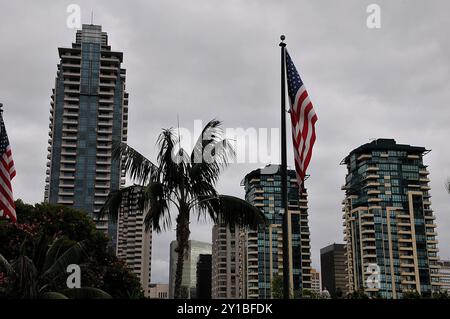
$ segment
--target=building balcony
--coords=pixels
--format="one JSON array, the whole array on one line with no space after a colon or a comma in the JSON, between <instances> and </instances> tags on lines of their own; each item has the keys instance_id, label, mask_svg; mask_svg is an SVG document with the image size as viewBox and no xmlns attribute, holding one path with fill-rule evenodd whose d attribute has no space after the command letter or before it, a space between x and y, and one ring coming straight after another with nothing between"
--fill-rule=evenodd
<instances>
[{"instance_id":1,"label":"building balcony","mask_svg":"<svg viewBox=\"0 0 450 319\"><path fill-rule=\"evenodd\" d=\"M370 174L366 175L363 179L363 180L374 179L378 179L380 176L376 174Z\"/></svg>"},{"instance_id":2,"label":"building balcony","mask_svg":"<svg viewBox=\"0 0 450 319\"><path fill-rule=\"evenodd\" d=\"M80 64L73 63L67 62L63 62L62 64L63 68L70 69L80 69Z\"/></svg>"},{"instance_id":3,"label":"building balcony","mask_svg":"<svg viewBox=\"0 0 450 319\"><path fill-rule=\"evenodd\" d=\"M357 159L358 161L365 160L372 158L372 155L370 154L364 154L360 155Z\"/></svg>"},{"instance_id":4,"label":"building balcony","mask_svg":"<svg viewBox=\"0 0 450 319\"><path fill-rule=\"evenodd\" d=\"M111 112L113 111L113 107L111 106L109 106L99 105L98 110L100 111L107 112Z\"/></svg>"},{"instance_id":5,"label":"building balcony","mask_svg":"<svg viewBox=\"0 0 450 319\"><path fill-rule=\"evenodd\" d=\"M108 65L100 65L100 70L116 71L118 70L118 66Z\"/></svg>"},{"instance_id":6,"label":"building balcony","mask_svg":"<svg viewBox=\"0 0 450 319\"><path fill-rule=\"evenodd\" d=\"M76 156L77 154L76 152L68 151L63 149L61 152L61 155L66 156ZM75 163L75 160L70 160L74 162L72 163ZM70 161L69 163L71 163Z\"/></svg>"},{"instance_id":7,"label":"building balcony","mask_svg":"<svg viewBox=\"0 0 450 319\"><path fill-rule=\"evenodd\" d=\"M113 119L113 115L111 114L99 114L98 117L100 119L106 119L108 120Z\"/></svg>"},{"instance_id":8,"label":"building balcony","mask_svg":"<svg viewBox=\"0 0 450 319\"><path fill-rule=\"evenodd\" d=\"M80 75L80 72L75 72L72 70L65 70L63 73L64 76L73 77L78 77L79 79Z\"/></svg>"},{"instance_id":9,"label":"building balcony","mask_svg":"<svg viewBox=\"0 0 450 319\"><path fill-rule=\"evenodd\" d=\"M60 58L63 60L81 60L81 55L77 55L73 54L64 53L60 55ZM64 63L63 64L64 66Z\"/></svg>"},{"instance_id":10,"label":"building balcony","mask_svg":"<svg viewBox=\"0 0 450 319\"><path fill-rule=\"evenodd\" d=\"M97 141L100 142L110 142L112 141L112 137L108 136L97 136Z\"/></svg>"},{"instance_id":11,"label":"building balcony","mask_svg":"<svg viewBox=\"0 0 450 319\"><path fill-rule=\"evenodd\" d=\"M416 281L414 280L402 280L401 283L403 285L416 285Z\"/></svg>"},{"instance_id":12,"label":"building balcony","mask_svg":"<svg viewBox=\"0 0 450 319\"><path fill-rule=\"evenodd\" d=\"M370 181L363 187L376 187L380 186L380 183L378 182L374 182Z\"/></svg>"},{"instance_id":13,"label":"building balcony","mask_svg":"<svg viewBox=\"0 0 450 319\"><path fill-rule=\"evenodd\" d=\"M415 276L415 272L413 272L409 270L404 270L406 271L401 270L400 272L401 276ZM407 267L410 268L412 267Z\"/></svg>"},{"instance_id":14,"label":"building balcony","mask_svg":"<svg viewBox=\"0 0 450 319\"><path fill-rule=\"evenodd\" d=\"M112 104L114 103L114 100L113 99L109 99L99 98L99 103ZM111 108L108 110L112 110L112 106ZM100 111L100 108L99 109Z\"/></svg>"},{"instance_id":15,"label":"building balcony","mask_svg":"<svg viewBox=\"0 0 450 319\"><path fill-rule=\"evenodd\" d=\"M101 81L99 85L102 88L112 88L114 89L116 85L114 82L106 81Z\"/></svg>"},{"instance_id":16,"label":"building balcony","mask_svg":"<svg viewBox=\"0 0 450 319\"><path fill-rule=\"evenodd\" d=\"M101 73L100 75L100 79L115 80L117 79L117 75L113 74L109 74Z\"/></svg>"},{"instance_id":17,"label":"building balcony","mask_svg":"<svg viewBox=\"0 0 450 319\"><path fill-rule=\"evenodd\" d=\"M77 102L79 102L79 98L78 97L74 97L64 96L64 101ZM64 107L66 108L66 107L68 108L66 104ZM78 109L78 106L76 106L76 109Z\"/></svg>"},{"instance_id":18,"label":"building balcony","mask_svg":"<svg viewBox=\"0 0 450 319\"><path fill-rule=\"evenodd\" d=\"M98 96L114 96L115 94L114 90L99 90L98 94L100 95Z\"/></svg>"},{"instance_id":19,"label":"building balcony","mask_svg":"<svg viewBox=\"0 0 450 319\"><path fill-rule=\"evenodd\" d=\"M397 221L397 226L400 227L410 227L411 225L411 223L406 221L399 221L398 223Z\"/></svg>"}]
</instances>

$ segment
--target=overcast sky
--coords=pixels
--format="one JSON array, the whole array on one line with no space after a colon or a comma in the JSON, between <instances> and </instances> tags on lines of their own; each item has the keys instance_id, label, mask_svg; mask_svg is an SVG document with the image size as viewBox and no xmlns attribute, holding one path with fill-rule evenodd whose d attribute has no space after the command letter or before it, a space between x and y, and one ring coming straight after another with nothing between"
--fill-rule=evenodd
<instances>
[{"instance_id":1,"label":"overcast sky","mask_svg":"<svg viewBox=\"0 0 450 319\"><path fill-rule=\"evenodd\" d=\"M15 197L31 203L43 201L51 90L54 85L59 46L69 47L75 40L75 30L66 27L67 7L70 3L80 4L83 23L88 23L94 10L94 24L101 24L107 33L113 50L125 52L123 67L127 69L127 89L129 93L129 143L154 161L156 138L161 129L177 125L177 113L182 127L193 129L194 120L220 119L229 128L279 128L279 35L285 33L289 51L307 87L319 119L316 126L317 138L309 171L311 176L307 183L309 194L309 218L311 233L313 265L319 267L319 249L327 244L343 241L341 202L345 194L340 188L344 181L346 169L338 164L352 149L377 137L394 138L400 143L422 146L432 150L423 160L429 167L432 191L432 206L437 217L440 256L450 258L450 197L443 187L450 174L450 108L450 43L448 35L450 2L446 1L299 1L224 0L98 1L41 1L2 1L0 5L0 102L4 103L4 117L16 165L17 175L13 184ZM167 282L169 242L174 239L174 232L154 236L152 281ZM240 181L247 172L268 163L236 164L229 167L219 182L220 192L244 197ZM381 29L368 29L366 8L372 2L381 6ZM191 239L211 241L211 225L204 222L198 226L192 226ZM291 151L288 162L293 163Z\"/></svg>"}]
</instances>

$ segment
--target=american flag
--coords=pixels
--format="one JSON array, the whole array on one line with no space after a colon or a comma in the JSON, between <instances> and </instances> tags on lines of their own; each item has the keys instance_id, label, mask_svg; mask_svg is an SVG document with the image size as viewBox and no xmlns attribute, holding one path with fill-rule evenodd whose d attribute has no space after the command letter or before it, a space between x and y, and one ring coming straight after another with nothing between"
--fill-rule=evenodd
<instances>
[{"instance_id":1,"label":"american flag","mask_svg":"<svg viewBox=\"0 0 450 319\"><path fill-rule=\"evenodd\" d=\"M15 204L14 202L11 181L14 177L16 173L14 166L14 162L12 158L12 154L2 115L2 111L0 109L0 216L2 216L11 219L14 223L16 220Z\"/></svg>"},{"instance_id":2,"label":"american flag","mask_svg":"<svg viewBox=\"0 0 450 319\"><path fill-rule=\"evenodd\" d=\"M287 75L288 93L290 100L290 110L294 150L295 166L298 184L300 188L302 188L308 166L310 162L314 143L316 138L315 129L315 124L318 119L305 87L295 66L288 52L286 50L286 67Z\"/></svg>"}]
</instances>

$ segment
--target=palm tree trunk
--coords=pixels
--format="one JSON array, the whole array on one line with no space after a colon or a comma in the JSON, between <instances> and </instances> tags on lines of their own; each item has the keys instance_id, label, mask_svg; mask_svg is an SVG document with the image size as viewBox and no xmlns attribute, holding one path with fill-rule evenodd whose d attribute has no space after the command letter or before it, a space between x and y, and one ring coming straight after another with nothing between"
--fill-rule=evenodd
<instances>
[{"instance_id":1,"label":"palm tree trunk","mask_svg":"<svg viewBox=\"0 0 450 319\"><path fill-rule=\"evenodd\" d=\"M177 241L177 249L175 250L177 253L177 262L176 266L175 279L174 298L179 299L187 296L182 296L182 278L184 263L185 256L188 246L188 242L190 233L189 226L189 210L180 207L180 211L177 217L176 237Z\"/></svg>"}]
</instances>

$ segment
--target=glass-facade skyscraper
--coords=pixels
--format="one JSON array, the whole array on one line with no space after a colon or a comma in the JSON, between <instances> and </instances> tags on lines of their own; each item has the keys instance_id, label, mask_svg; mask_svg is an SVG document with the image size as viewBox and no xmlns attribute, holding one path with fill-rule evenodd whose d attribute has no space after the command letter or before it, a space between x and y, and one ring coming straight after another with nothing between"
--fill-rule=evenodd
<instances>
[{"instance_id":1,"label":"glass-facade skyscraper","mask_svg":"<svg viewBox=\"0 0 450 319\"><path fill-rule=\"evenodd\" d=\"M275 276L283 276L283 215L281 211L281 178L280 165L268 165L264 168L255 170L246 175L243 182L245 188L246 200L262 210L269 221L267 225L262 226L256 231L247 231L247 253L246 268L247 298L273 298L271 289ZM308 222L307 194L305 189L300 195L294 170L288 170L288 202L289 224L290 270L291 294L306 289L311 289L311 273L310 236Z\"/></svg>"},{"instance_id":2,"label":"glass-facade skyscraper","mask_svg":"<svg viewBox=\"0 0 450 319\"><path fill-rule=\"evenodd\" d=\"M101 209L110 191L119 189L124 180L125 175L121 169L120 162L112 157L113 144L127 140L128 104L128 94L125 90L125 70L121 68L123 53L110 50L107 34L97 25L84 25L76 33L76 39L70 48L58 48L60 62L57 67L57 75L51 101L48 158L46 175L45 202L64 204L83 211L92 216ZM104 219L97 222L97 228L109 232L115 246L116 225Z\"/></svg>"},{"instance_id":3,"label":"glass-facade skyscraper","mask_svg":"<svg viewBox=\"0 0 450 319\"><path fill-rule=\"evenodd\" d=\"M185 254L181 284L181 294L183 299L193 299L197 298L196 290L197 288L197 267L200 255L211 255L212 251L212 245L209 243L193 240L189 240L187 250ZM174 239L170 245L169 283L169 299L173 299L175 294L175 281L177 261L178 253L175 251L179 244Z\"/></svg>"},{"instance_id":4,"label":"glass-facade skyscraper","mask_svg":"<svg viewBox=\"0 0 450 319\"><path fill-rule=\"evenodd\" d=\"M378 139L352 150L342 163L346 166L348 171L343 189L347 195L343 203L344 232L346 244L346 260L349 291L363 290L368 295L380 295L386 298L402 298L405 292L418 292L426 296L439 289L439 272L435 217L431 208L429 183L427 166L423 162L423 156L429 152L423 147L398 144L392 139Z\"/></svg>"}]
</instances>

